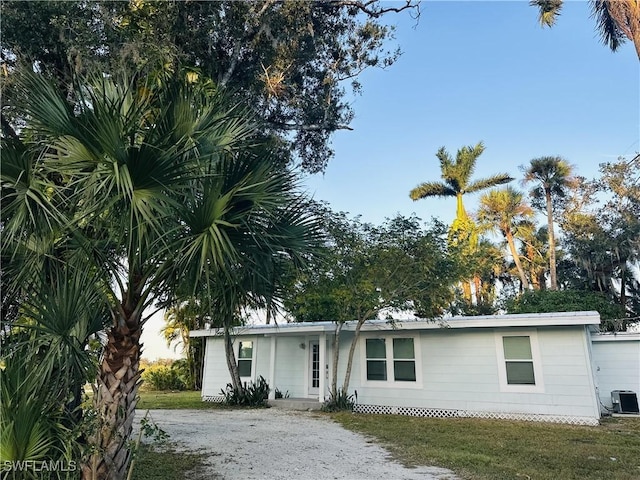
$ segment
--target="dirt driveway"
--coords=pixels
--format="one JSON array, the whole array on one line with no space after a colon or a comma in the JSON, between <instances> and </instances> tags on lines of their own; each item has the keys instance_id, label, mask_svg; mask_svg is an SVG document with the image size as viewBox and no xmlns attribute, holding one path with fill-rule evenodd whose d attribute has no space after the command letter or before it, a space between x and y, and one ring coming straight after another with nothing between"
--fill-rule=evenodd
<instances>
[{"instance_id":1,"label":"dirt driveway","mask_svg":"<svg viewBox=\"0 0 640 480\"><path fill-rule=\"evenodd\" d=\"M157 425L170 435L170 441L180 449L205 452L208 456L208 474L210 478L229 480L272 479L287 479L412 480L456 480L455 474L447 470L434 467L407 468L390 458L387 451L361 435L348 431L329 419L310 412L299 412L273 408L252 410L152 410L150 414ZM137 412L137 419L143 416L141 412Z\"/></svg>"}]
</instances>

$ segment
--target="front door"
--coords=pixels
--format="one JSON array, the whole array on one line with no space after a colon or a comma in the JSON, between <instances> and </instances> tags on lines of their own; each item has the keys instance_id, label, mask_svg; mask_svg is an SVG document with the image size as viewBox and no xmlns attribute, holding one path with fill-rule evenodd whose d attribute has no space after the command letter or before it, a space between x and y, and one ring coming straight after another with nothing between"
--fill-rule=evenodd
<instances>
[{"instance_id":1,"label":"front door","mask_svg":"<svg viewBox=\"0 0 640 480\"><path fill-rule=\"evenodd\" d=\"M320 372L320 358L319 341L309 341L309 389L308 391L309 395L313 395L317 396L319 394Z\"/></svg>"}]
</instances>

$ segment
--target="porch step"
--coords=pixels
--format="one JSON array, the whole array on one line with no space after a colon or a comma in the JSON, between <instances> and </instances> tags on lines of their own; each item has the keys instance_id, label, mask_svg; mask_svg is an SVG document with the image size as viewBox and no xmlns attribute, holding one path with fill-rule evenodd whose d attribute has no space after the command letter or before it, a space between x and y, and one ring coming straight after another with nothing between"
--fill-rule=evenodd
<instances>
[{"instance_id":1,"label":"porch step","mask_svg":"<svg viewBox=\"0 0 640 480\"><path fill-rule=\"evenodd\" d=\"M316 410L320 410L322 405L317 399L307 398L283 398L279 399L272 399L268 400L269 406L276 408L280 408L292 410L299 410L303 411Z\"/></svg>"}]
</instances>

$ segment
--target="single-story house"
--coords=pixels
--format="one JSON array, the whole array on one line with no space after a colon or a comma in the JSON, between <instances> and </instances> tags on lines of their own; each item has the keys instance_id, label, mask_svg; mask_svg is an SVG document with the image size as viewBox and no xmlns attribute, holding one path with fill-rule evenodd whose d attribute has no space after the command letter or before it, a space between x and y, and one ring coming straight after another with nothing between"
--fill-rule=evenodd
<instances>
[{"instance_id":1,"label":"single-story house","mask_svg":"<svg viewBox=\"0 0 640 480\"><path fill-rule=\"evenodd\" d=\"M455 317L436 321L404 320L391 323L385 320L370 320L363 325L354 354L349 393L357 393L357 413L392 413L436 417L475 417L532 420L582 424L597 424L603 409L611 407L610 390L639 390L640 337L605 336L596 334L600 320L597 312L558 313ZM271 387L270 398L274 398L275 388L291 397L314 399L321 403L328 397L332 371L333 346L336 324L331 321L238 327L233 333L234 347L242 381L255 381L262 375ZM190 336L206 338L202 393L203 401L221 401L221 390L230 382L225 356L222 332L215 329L192 331ZM338 387L342 384L356 322L346 322L341 332L339 346Z\"/></svg>"}]
</instances>

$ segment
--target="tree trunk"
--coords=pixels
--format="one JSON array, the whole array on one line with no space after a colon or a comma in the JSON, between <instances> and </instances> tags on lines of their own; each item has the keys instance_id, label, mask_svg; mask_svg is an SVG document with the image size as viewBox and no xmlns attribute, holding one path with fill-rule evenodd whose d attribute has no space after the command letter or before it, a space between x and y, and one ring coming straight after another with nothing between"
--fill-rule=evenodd
<instances>
[{"instance_id":1,"label":"tree trunk","mask_svg":"<svg viewBox=\"0 0 640 480\"><path fill-rule=\"evenodd\" d=\"M364 318L359 319L354 332L354 336L351 343L348 358L342 390L346 395L349 386L352 367L353 358L355 350L362 326L366 322L366 317L362 317Z\"/></svg>"},{"instance_id":2,"label":"tree trunk","mask_svg":"<svg viewBox=\"0 0 640 480\"><path fill-rule=\"evenodd\" d=\"M473 284L473 288L475 292L476 305L481 305L482 303L482 281L480 277L476 274L474 276L472 280Z\"/></svg>"},{"instance_id":3,"label":"tree trunk","mask_svg":"<svg viewBox=\"0 0 640 480\"><path fill-rule=\"evenodd\" d=\"M549 256L550 272L550 290L557 290L556 260L556 256L555 239L553 221L553 211L551 193L549 189L545 189L547 214L548 228Z\"/></svg>"},{"instance_id":4,"label":"tree trunk","mask_svg":"<svg viewBox=\"0 0 640 480\"><path fill-rule=\"evenodd\" d=\"M339 357L339 340L341 331L344 324L343 322L337 322L335 332L333 343L333 358L332 371L331 394L332 398L336 398L337 394L337 377Z\"/></svg>"},{"instance_id":5,"label":"tree trunk","mask_svg":"<svg viewBox=\"0 0 640 480\"><path fill-rule=\"evenodd\" d=\"M236 392L240 391L243 387L240 379L238 367L233 348L233 343L231 337L230 330L230 326L224 326L224 338L226 359L228 368L231 378L232 387Z\"/></svg>"},{"instance_id":6,"label":"tree trunk","mask_svg":"<svg viewBox=\"0 0 640 480\"><path fill-rule=\"evenodd\" d=\"M118 318L118 324L113 326L109 332L99 369L97 384L94 388L93 405L98 415L99 423L97 430L89 439L90 443L96 450L82 467L83 480L120 480L125 478L131 458L131 453L128 444L131 435L141 376L139 369L139 363L141 352L140 336L142 331L140 321L141 313L135 309L125 318Z\"/></svg>"},{"instance_id":7,"label":"tree trunk","mask_svg":"<svg viewBox=\"0 0 640 480\"><path fill-rule=\"evenodd\" d=\"M529 290L529 283L526 276L515 245L513 235L509 229L503 232L507 241L510 250L514 260L522 285L525 290Z\"/></svg>"},{"instance_id":8,"label":"tree trunk","mask_svg":"<svg viewBox=\"0 0 640 480\"><path fill-rule=\"evenodd\" d=\"M468 303L470 306L472 303L472 295L471 286L470 282L466 281L462 281L463 297Z\"/></svg>"}]
</instances>

